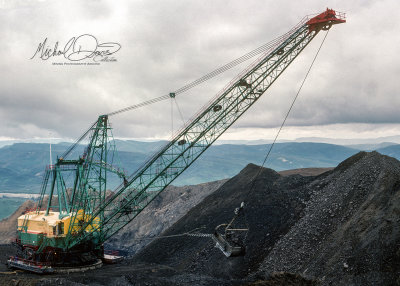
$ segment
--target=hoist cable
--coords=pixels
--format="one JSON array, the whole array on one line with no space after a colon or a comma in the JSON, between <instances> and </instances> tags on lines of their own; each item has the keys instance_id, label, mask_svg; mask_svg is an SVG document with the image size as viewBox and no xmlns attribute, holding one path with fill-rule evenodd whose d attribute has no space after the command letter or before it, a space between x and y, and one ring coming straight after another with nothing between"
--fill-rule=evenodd
<instances>
[{"instance_id":1,"label":"hoist cable","mask_svg":"<svg viewBox=\"0 0 400 286\"><path fill-rule=\"evenodd\" d=\"M250 189L250 193L252 191L255 185L255 182L257 178L260 174L271 152L273 147L276 142L279 135L284 126L289 115L298 97L307 78L322 47L329 32L329 30L328 30L323 39L315 55L307 72L297 92L283 121L271 145L270 146L268 151L261 166L260 166L258 171L257 173L252 180Z\"/></svg>"}]
</instances>

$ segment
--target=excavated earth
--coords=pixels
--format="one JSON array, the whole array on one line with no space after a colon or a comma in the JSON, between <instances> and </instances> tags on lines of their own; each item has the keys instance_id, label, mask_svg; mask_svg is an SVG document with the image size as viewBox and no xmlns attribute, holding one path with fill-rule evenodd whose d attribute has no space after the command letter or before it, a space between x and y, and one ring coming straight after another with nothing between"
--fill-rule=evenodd
<instances>
[{"instance_id":1,"label":"excavated earth","mask_svg":"<svg viewBox=\"0 0 400 286\"><path fill-rule=\"evenodd\" d=\"M237 175L211 193L162 233L162 237L154 240L139 252L117 265L107 265L100 269L81 273L41 276L19 272L8 272L4 266L0 266L0 283L7 285L292 285L400 285L400 161L374 152L361 152L346 160L334 169L317 176L303 176L296 174L284 176L273 171L250 164ZM244 256L226 258L216 246L209 237L181 235L194 230L206 234L212 233L217 225L229 222L233 216L233 210L245 201L244 219L249 229L245 242L246 252ZM3 264L8 254L12 254L12 247L3 244L0 248L0 259ZM128 233L124 233L112 243L123 246L124 240L130 237ZM256 180L251 180L261 171ZM132 245L132 239L126 245Z\"/></svg>"}]
</instances>

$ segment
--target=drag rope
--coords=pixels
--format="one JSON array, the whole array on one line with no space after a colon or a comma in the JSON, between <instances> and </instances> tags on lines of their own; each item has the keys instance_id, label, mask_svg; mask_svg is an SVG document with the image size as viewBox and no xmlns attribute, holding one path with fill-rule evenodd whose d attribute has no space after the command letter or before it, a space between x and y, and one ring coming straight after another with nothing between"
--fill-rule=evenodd
<instances>
[{"instance_id":1,"label":"drag rope","mask_svg":"<svg viewBox=\"0 0 400 286\"><path fill-rule=\"evenodd\" d=\"M139 240L137 241L148 240L152 240L168 238L185 236L202 237L211 237L212 235L213 234L199 233L195 231L198 231L205 228L206 227L199 227L201 228L196 228L190 231L184 233L171 235L164 235L149 237L145 237L147 236L135 238L132 240Z\"/></svg>"}]
</instances>

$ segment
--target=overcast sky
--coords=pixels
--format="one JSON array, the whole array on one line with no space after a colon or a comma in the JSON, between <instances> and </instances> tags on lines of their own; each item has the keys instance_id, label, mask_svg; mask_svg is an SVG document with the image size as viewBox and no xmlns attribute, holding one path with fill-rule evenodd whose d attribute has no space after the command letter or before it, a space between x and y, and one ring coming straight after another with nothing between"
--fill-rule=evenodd
<instances>
[{"instance_id":1,"label":"overcast sky","mask_svg":"<svg viewBox=\"0 0 400 286\"><path fill-rule=\"evenodd\" d=\"M306 15L321 12L328 7L347 13L347 23L332 27L306 83L281 135L281 139L294 139L300 137L367 138L400 135L400 79L400 63L398 53L400 45L400 0L368 1L319 1L265 0L229 1L225 0L181 1L30 1L0 0L0 37L2 41L0 56L0 140L56 137L66 139L77 138L99 115L166 94L287 32ZM301 83L324 36L321 32L267 92L221 139L247 140L252 139L272 139ZM153 105L112 117L115 138L167 138L172 134L171 113L171 102L165 101ZM114 42L122 47L113 56L117 61L103 62L98 65L55 65L54 63L72 63L59 55L42 61L38 54L33 58L39 44L47 38L46 47L53 49L56 42L63 48L70 39L85 34L93 35L99 43ZM201 86L177 97L177 102L186 121L247 65L243 65ZM174 131L183 123L174 103ZM81 62L94 62L90 59Z\"/></svg>"}]
</instances>

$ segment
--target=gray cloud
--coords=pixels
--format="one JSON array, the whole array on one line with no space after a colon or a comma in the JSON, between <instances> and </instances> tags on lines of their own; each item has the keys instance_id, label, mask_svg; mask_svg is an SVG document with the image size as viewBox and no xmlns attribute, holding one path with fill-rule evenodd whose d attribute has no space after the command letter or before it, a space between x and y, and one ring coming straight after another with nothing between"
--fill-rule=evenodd
<instances>
[{"instance_id":1,"label":"gray cloud","mask_svg":"<svg viewBox=\"0 0 400 286\"><path fill-rule=\"evenodd\" d=\"M279 1L123 1L117 5L111 1L25 1L4 1L4 6L0 8L0 37L3 43L0 55L0 119L1 137L24 138L47 137L49 133L64 138L76 138L100 115L166 94L286 32L305 15L323 11L326 7L316 0L299 3L287 0ZM324 125L347 124L357 130L359 124L400 124L398 88L399 60L396 49L399 45L399 21L397 15L400 5L396 0L361 1L332 1L332 8L348 13L348 23L333 27L288 121L288 126L306 127ZM323 37L319 35L254 107L234 125L233 130L257 128L272 128L279 126ZM117 63L104 63L99 66L56 66L38 59L30 60L38 44L47 37L50 45L58 41L65 44L70 38L86 33L94 34L101 42L110 41L121 43L122 48L116 55ZM116 137L165 137L171 133L170 102L162 102L149 107L119 115L112 119ZM245 66L241 66L178 98L178 104L187 120ZM175 128L181 122L179 114L175 112Z\"/></svg>"}]
</instances>

